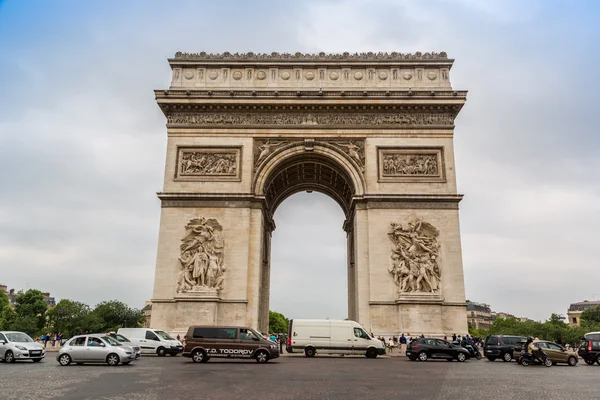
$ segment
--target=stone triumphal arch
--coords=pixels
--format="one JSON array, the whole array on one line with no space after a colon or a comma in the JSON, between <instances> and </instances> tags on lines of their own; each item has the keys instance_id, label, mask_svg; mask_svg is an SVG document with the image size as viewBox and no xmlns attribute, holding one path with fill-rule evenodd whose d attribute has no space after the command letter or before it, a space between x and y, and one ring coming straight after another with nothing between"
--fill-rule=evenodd
<instances>
[{"instance_id":1,"label":"stone triumphal arch","mask_svg":"<svg viewBox=\"0 0 600 400\"><path fill-rule=\"evenodd\" d=\"M347 236L348 316L378 335L402 332L436 334L466 332L465 298L458 213L459 194L456 189L453 144L454 120L466 100L466 91L453 90L448 75L453 62L445 53L279 54L202 54L177 53L169 62L173 73L169 90L155 90L157 102L167 119L168 142L163 191L158 194L162 207L151 326L182 333L191 324L240 324L267 330L269 304L271 232L275 229L273 215L280 202L298 191L319 191L332 197L346 213L343 227Z\"/></svg>"}]
</instances>

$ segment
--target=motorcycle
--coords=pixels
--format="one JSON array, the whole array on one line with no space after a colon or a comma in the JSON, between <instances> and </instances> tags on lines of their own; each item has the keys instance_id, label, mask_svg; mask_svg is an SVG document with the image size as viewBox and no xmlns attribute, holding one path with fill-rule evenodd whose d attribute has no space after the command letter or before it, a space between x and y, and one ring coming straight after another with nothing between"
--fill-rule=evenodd
<instances>
[{"instance_id":1,"label":"motorcycle","mask_svg":"<svg viewBox=\"0 0 600 400\"><path fill-rule=\"evenodd\" d=\"M476 359L479 360L482 358L481 352L472 345L468 344L464 346L462 346L466 349L467 349L471 357Z\"/></svg>"},{"instance_id":2,"label":"motorcycle","mask_svg":"<svg viewBox=\"0 0 600 400\"><path fill-rule=\"evenodd\" d=\"M544 365L547 367L552 367L552 362L546 355L543 350L540 349L535 352L537 354L531 354L527 353L524 349L521 353L520 363L522 366L537 365Z\"/></svg>"}]
</instances>

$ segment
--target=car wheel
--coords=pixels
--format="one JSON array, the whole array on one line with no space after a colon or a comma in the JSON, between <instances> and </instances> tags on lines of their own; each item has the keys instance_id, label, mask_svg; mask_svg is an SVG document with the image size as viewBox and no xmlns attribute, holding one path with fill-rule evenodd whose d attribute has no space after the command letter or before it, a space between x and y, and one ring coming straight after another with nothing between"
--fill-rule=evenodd
<instances>
[{"instance_id":1,"label":"car wheel","mask_svg":"<svg viewBox=\"0 0 600 400\"><path fill-rule=\"evenodd\" d=\"M547 358L544 363L544 364L546 367L550 367L554 365L554 364L551 360Z\"/></svg>"},{"instance_id":2,"label":"car wheel","mask_svg":"<svg viewBox=\"0 0 600 400\"><path fill-rule=\"evenodd\" d=\"M476 357L477 360L481 360L482 356L480 352L477 352L475 357Z\"/></svg>"},{"instance_id":3,"label":"car wheel","mask_svg":"<svg viewBox=\"0 0 600 400\"><path fill-rule=\"evenodd\" d=\"M159 347L157 350L157 355L160 357L164 357L166 354L166 349L163 347Z\"/></svg>"},{"instance_id":4,"label":"car wheel","mask_svg":"<svg viewBox=\"0 0 600 400\"><path fill-rule=\"evenodd\" d=\"M491 357L487 356L486 358L490 361L492 361L492 362L496 360L496 358L495 357Z\"/></svg>"},{"instance_id":5,"label":"car wheel","mask_svg":"<svg viewBox=\"0 0 600 400\"><path fill-rule=\"evenodd\" d=\"M378 354L377 355L377 350L373 348L368 348L366 352L366 357L369 358L376 358Z\"/></svg>"},{"instance_id":6,"label":"car wheel","mask_svg":"<svg viewBox=\"0 0 600 400\"><path fill-rule=\"evenodd\" d=\"M7 352L6 350L5 356L4 358L5 362L9 363L13 363L15 362L15 358L13 352L9 350Z\"/></svg>"},{"instance_id":7,"label":"car wheel","mask_svg":"<svg viewBox=\"0 0 600 400\"><path fill-rule=\"evenodd\" d=\"M110 366L116 366L119 364L120 360L118 355L113 353L112 353L107 356L106 361Z\"/></svg>"},{"instance_id":8,"label":"car wheel","mask_svg":"<svg viewBox=\"0 0 600 400\"><path fill-rule=\"evenodd\" d=\"M195 363L199 363L206 362L206 357L207 359L205 352L202 350L194 350L192 354L192 359Z\"/></svg>"},{"instance_id":9,"label":"car wheel","mask_svg":"<svg viewBox=\"0 0 600 400\"><path fill-rule=\"evenodd\" d=\"M463 353L458 353L457 356L457 360L460 362L464 362L466 359L466 355Z\"/></svg>"},{"instance_id":10,"label":"car wheel","mask_svg":"<svg viewBox=\"0 0 600 400\"><path fill-rule=\"evenodd\" d=\"M68 354L64 354L60 356L58 360L60 365L63 366L68 366L71 362L72 361L70 356Z\"/></svg>"},{"instance_id":11,"label":"car wheel","mask_svg":"<svg viewBox=\"0 0 600 400\"><path fill-rule=\"evenodd\" d=\"M584 359L586 363L586 364L591 365L593 365L595 362L595 360L588 359Z\"/></svg>"},{"instance_id":12,"label":"car wheel","mask_svg":"<svg viewBox=\"0 0 600 400\"><path fill-rule=\"evenodd\" d=\"M257 363L264 363L268 362L269 358L269 356L267 352L263 350L261 350L256 353L255 358Z\"/></svg>"},{"instance_id":13,"label":"car wheel","mask_svg":"<svg viewBox=\"0 0 600 400\"><path fill-rule=\"evenodd\" d=\"M521 361L521 365L526 367L527 366L529 365L529 361L527 359L523 358Z\"/></svg>"},{"instance_id":14,"label":"car wheel","mask_svg":"<svg viewBox=\"0 0 600 400\"><path fill-rule=\"evenodd\" d=\"M573 357L569 357L568 361L568 365L571 366L576 366L578 362L577 358L572 356Z\"/></svg>"},{"instance_id":15,"label":"car wheel","mask_svg":"<svg viewBox=\"0 0 600 400\"><path fill-rule=\"evenodd\" d=\"M419 361L427 361L428 357L427 353L423 351L418 354L418 357Z\"/></svg>"},{"instance_id":16,"label":"car wheel","mask_svg":"<svg viewBox=\"0 0 600 400\"><path fill-rule=\"evenodd\" d=\"M600 365L600 354L599 354L596 360L597 364Z\"/></svg>"},{"instance_id":17,"label":"car wheel","mask_svg":"<svg viewBox=\"0 0 600 400\"><path fill-rule=\"evenodd\" d=\"M512 359L512 354L510 353L504 353L502 357L503 361L506 362L510 362Z\"/></svg>"},{"instance_id":18,"label":"car wheel","mask_svg":"<svg viewBox=\"0 0 600 400\"><path fill-rule=\"evenodd\" d=\"M309 347L305 349L305 356L308 357L314 357L316 353L316 349L313 348L313 347Z\"/></svg>"},{"instance_id":19,"label":"car wheel","mask_svg":"<svg viewBox=\"0 0 600 400\"><path fill-rule=\"evenodd\" d=\"M32 359L33 362L36 363L40 362L42 359L40 358L35 358L37 359Z\"/></svg>"}]
</instances>

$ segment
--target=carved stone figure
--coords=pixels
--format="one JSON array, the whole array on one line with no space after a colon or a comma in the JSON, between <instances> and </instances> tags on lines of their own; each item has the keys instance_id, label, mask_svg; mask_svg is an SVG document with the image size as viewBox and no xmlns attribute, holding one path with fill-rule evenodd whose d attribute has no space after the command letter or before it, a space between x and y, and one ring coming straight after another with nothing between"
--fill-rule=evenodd
<instances>
[{"instance_id":1,"label":"carved stone figure","mask_svg":"<svg viewBox=\"0 0 600 400\"><path fill-rule=\"evenodd\" d=\"M278 148L286 143L286 141L259 140L255 140L254 169L256 169L262 162Z\"/></svg>"},{"instance_id":2,"label":"carved stone figure","mask_svg":"<svg viewBox=\"0 0 600 400\"><path fill-rule=\"evenodd\" d=\"M179 258L180 266L180 271L177 288L177 293L194 292L200 292L209 293L223 290L226 267L224 263L224 241L222 237L222 226L214 219L207 219L203 218L193 219L186 225L186 233L180 246L181 254Z\"/></svg>"},{"instance_id":3,"label":"carved stone figure","mask_svg":"<svg viewBox=\"0 0 600 400\"><path fill-rule=\"evenodd\" d=\"M439 176L439 168L436 154L418 154L406 153L404 154L387 154L383 156L383 175L386 176Z\"/></svg>"},{"instance_id":4,"label":"carved stone figure","mask_svg":"<svg viewBox=\"0 0 600 400\"><path fill-rule=\"evenodd\" d=\"M216 152L194 151L183 151L180 163L179 176L236 176L237 172L237 152Z\"/></svg>"},{"instance_id":5,"label":"carved stone figure","mask_svg":"<svg viewBox=\"0 0 600 400\"><path fill-rule=\"evenodd\" d=\"M438 293L440 289L440 281L441 277L439 263L439 244L436 239L439 234L437 229L414 214L412 214L401 223L391 223L391 228L388 235L394 246L391 256L392 268L388 270L392 276L400 294L407 293Z\"/></svg>"},{"instance_id":6,"label":"carved stone figure","mask_svg":"<svg viewBox=\"0 0 600 400\"><path fill-rule=\"evenodd\" d=\"M337 142L332 142L337 146L343 148L346 153L355 161L356 161L361 168L364 168L364 141L355 141L347 140L349 141Z\"/></svg>"}]
</instances>

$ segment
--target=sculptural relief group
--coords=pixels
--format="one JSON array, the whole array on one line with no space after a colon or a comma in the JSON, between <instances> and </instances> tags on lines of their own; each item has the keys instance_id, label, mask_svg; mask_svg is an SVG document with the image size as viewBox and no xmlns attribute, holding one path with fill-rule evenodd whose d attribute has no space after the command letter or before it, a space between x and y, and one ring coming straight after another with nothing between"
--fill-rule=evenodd
<instances>
[{"instance_id":1,"label":"sculptural relief group","mask_svg":"<svg viewBox=\"0 0 600 400\"><path fill-rule=\"evenodd\" d=\"M224 244L221 225L214 219L199 218L191 220L186 226L186 232L180 247L181 254L179 258L180 266L180 271L177 288L178 293L192 292L209 293L223 290L226 267L224 260Z\"/></svg>"},{"instance_id":2,"label":"sculptural relief group","mask_svg":"<svg viewBox=\"0 0 600 400\"><path fill-rule=\"evenodd\" d=\"M212 152L183 152L181 157L180 172L180 176L200 176L204 175L227 176L235 176L237 172L237 162L236 153Z\"/></svg>"},{"instance_id":3,"label":"sculptural relief group","mask_svg":"<svg viewBox=\"0 0 600 400\"><path fill-rule=\"evenodd\" d=\"M441 274L439 262L440 248L437 238L439 231L429 223L425 222L414 214L401 223L391 223L391 228L388 236L394 245L391 256L392 268L388 270L392 276L400 294L407 293L438 293L440 289Z\"/></svg>"},{"instance_id":4,"label":"sculptural relief group","mask_svg":"<svg viewBox=\"0 0 600 400\"><path fill-rule=\"evenodd\" d=\"M439 175L437 156L436 154L395 154L393 155L385 155L383 159L383 174L388 176L419 175L428 175L435 176Z\"/></svg>"}]
</instances>

